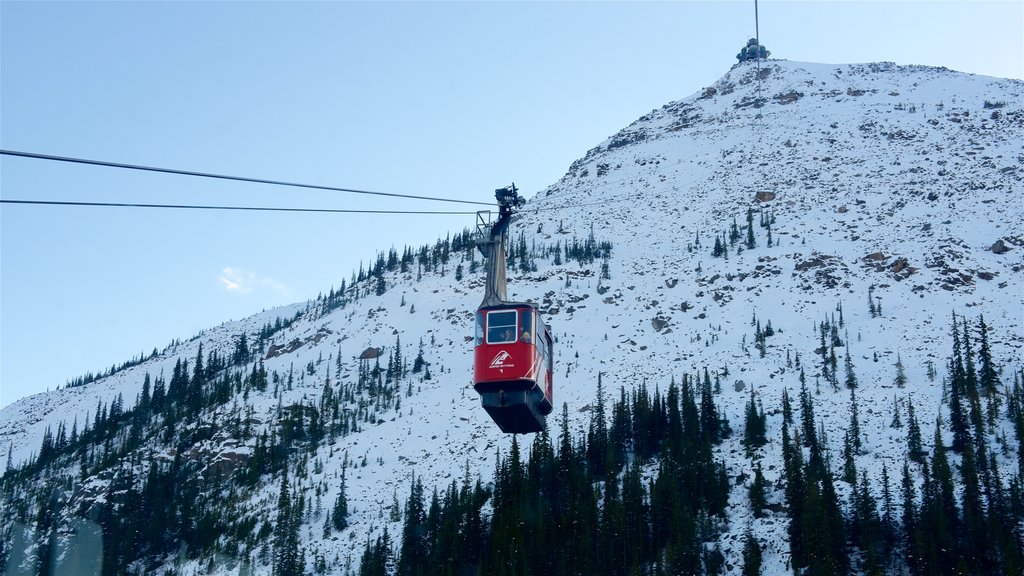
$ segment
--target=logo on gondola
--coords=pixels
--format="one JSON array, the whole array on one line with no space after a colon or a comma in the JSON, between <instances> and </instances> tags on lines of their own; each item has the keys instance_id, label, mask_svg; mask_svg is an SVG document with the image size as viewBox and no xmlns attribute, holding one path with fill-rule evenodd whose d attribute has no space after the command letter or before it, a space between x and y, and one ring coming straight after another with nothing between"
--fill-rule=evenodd
<instances>
[{"instance_id":1,"label":"logo on gondola","mask_svg":"<svg viewBox=\"0 0 1024 576\"><path fill-rule=\"evenodd\" d=\"M514 363L510 354L506 351L502 350L493 359L490 364L490 368L494 369L495 368L500 369L514 367Z\"/></svg>"}]
</instances>

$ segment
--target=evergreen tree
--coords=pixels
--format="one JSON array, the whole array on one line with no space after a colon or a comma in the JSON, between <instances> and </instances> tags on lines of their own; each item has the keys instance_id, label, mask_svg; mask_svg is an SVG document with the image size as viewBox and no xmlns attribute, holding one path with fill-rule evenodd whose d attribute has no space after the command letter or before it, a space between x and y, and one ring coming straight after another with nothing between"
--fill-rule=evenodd
<instances>
[{"instance_id":1,"label":"evergreen tree","mask_svg":"<svg viewBox=\"0 0 1024 576\"><path fill-rule=\"evenodd\" d=\"M908 456L910 460L920 464L924 462L923 458L925 454L923 448L920 427L914 411L913 402L908 398L907 403L907 411L908 429L907 444Z\"/></svg>"},{"instance_id":2,"label":"evergreen tree","mask_svg":"<svg viewBox=\"0 0 1024 576\"><path fill-rule=\"evenodd\" d=\"M953 354L949 365L950 379L949 396L950 426L953 434L952 451L961 453L969 439L968 419L963 404L964 400L968 397L966 376L958 324L954 313L952 326L953 344Z\"/></svg>"},{"instance_id":3,"label":"evergreen tree","mask_svg":"<svg viewBox=\"0 0 1024 576\"><path fill-rule=\"evenodd\" d=\"M747 249L752 249L757 245L754 238L753 227L753 212L752 208L748 207L747 216L747 228L746 242L745 244Z\"/></svg>"},{"instance_id":4,"label":"evergreen tree","mask_svg":"<svg viewBox=\"0 0 1024 576\"><path fill-rule=\"evenodd\" d=\"M185 400L188 413L193 415L198 414L203 405L203 395L206 382L206 373L203 363L203 350L202 343L200 343L194 367L192 379L188 382Z\"/></svg>"},{"instance_id":5,"label":"evergreen tree","mask_svg":"<svg viewBox=\"0 0 1024 576\"><path fill-rule=\"evenodd\" d=\"M900 417L898 400L894 394L893 405L893 416L889 426L892 428L900 428L903 426L902 421Z\"/></svg>"},{"instance_id":6,"label":"evergreen tree","mask_svg":"<svg viewBox=\"0 0 1024 576\"><path fill-rule=\"evenodd\" d=\"M788 388L784 388L782 395L782 408L783 420L788 424L792 424L793 422L792 408L788 393Z\"/></svg>"},{"instance_id":7,"label":"evergreen tree","mask_svg":"<svg viewBox=\"0 0 1024 576\"><path fill-rule=\"evenodd\" d=\"M849 346L847 346L844 363L845 373L845 383L848 389L852 390L856 388L858 384L849 350Z\"/></svg>"},{"instance_id":8,"label":"evergreen tree","mask_svg":"<svg viewBox=\"0 0 1024 576\"><path fill-rule=\"evenodd\" d=\"M418 352L416 358L414 359L412 371L415 374L420 373L427 364L423 356L423 343L422 338L420 338Z\"/></svg>"},{"instance_id":9,"label":"evergreen tree","mask_svg":"<svg viewBox=\"0 0 1024 576\"><path fill-rule=\"evenodd\" d=\"M763 410L756 402L755 395L752 389L749 403L746 405L745 416L744 438L743 442L748 452L767 444L766 433L766 417Z\"/></svg>"},{"instance_id":10,"label":"evergreen tree","mask_svg":"<svg viewBox=\"0 0 1024 576\"><path fill-rule=\"evenodd\" d=\"M851 431L847 430L844 437L843 448L843 480L852 486L855 486L857 478L857 471L854 457L856 450L854 446L854 442L851 438Z\"/></svg>"},{"instance_id":11,"label":"evergreen tree","mask_svg":"<svg viewBox=\"0 0 1024 576\"><path fill-rule=\"evenodd\" d=\"M816 444L816 434L813 401L807 389L803 371L801 370L800 378L801 386L800 394L801 422L801 432L802 432L805 446L810 446Z\"/></svg>"},{"instance_id":12,"label":"evergreen tree","mask_svg":"<svg viewBox=\"0 0 1024 576\"><path fill-rule=\"evenodd\" d=\"M754 472L754 478L748 490L748 496L755 518L759 518L764 517L764 509L767 503L766 500L765 488L766 482L763 475L760 461L755 465Z\"/></svg>"},{"instance_id":13,"label":"evergreen tree","mask_svg":"<svg viewBox=\"0 0 1024 576\"><path fill-rule=\"evenodd\" d=\"M1000 379L992 355L991 348L989 342L989 330L983 316L979 316L979 327L978 325L980 343L979 346L979 373L978 377L980 387L984 394L991 396L996 393L1000 384ZM989 417L994 419L993 414Z\"/></svg>"},{"instance_id":14,"label":"evergreen tree","mask_svg":"<svg viewBox=\"0 0 1024 576\"><path fill-rule=\"evenodd\" d=\"M901 360L901 356L898 354L897 358L896 367L897 373L895 379L895 383L898 388L904 388L907 382L907 378L905 372L904 367Z\"/></svg>"},{"instance_id":15,"label":"evergreen tree","mask_svg":"<svg viewBox=\"0 0 1024 576\"><path fill-rule=\"evenodd\" d=\"M859 410L854 388L850 388L850 410L849 439L852 447L856 453L859 453L862 446L861 439L861 432L859 424Z\"/></svg>"},{"instance_id":16,"label":"evergreen tree","mask_svg":"<svg viewBox=\"0 0 1024 576\"><path fill-rule=\"evenodd\" d=\"M388 576L391 562L392 546L386 525L383 531L383 535L379 537L371 544L368 538L360 563L359 572L360 576Z\"/></svg>"},{"instance_id":17,"label":"evergreen tree","mask_svg":"<svg viewBox=\"0 0 1024 576\"><path fill-rule=\"evenodd\" d=\"M273 544L274 552L272 569L274 576L298 576L302 574L302 567L299 563L298 534L302 511L293 505L289 487L287 466L281 472L281 480L277 508L278 515L273 531Z\"/></svg>"},{"instance_id":18,"label":"evergreen tree","mask_svg":"<svg viewBox=\"0 0 1024 576\"><path fill-rule=\"evenodd\" d=\"M762 549L749 527L744 536L744 544L742 552L743 561L742 576L760 576L762 568Z\"/></svg>"},{"instance_id":19,"label":"evergreen tree","mask_svg":"<svg viewBox=\"0 0 1024 576\"><path fill-rule=\"evenodd\" d=\"M587 439L587 463L590 473L597 478L603 478L610 472L606 469L607 457L609 448L608 441L608 428L605 407L605 397L602 378L603 374L599 372L597 383L597 396Z\"/></svg>"},{"instance_id":20,"label":"evergreen tree","mask_svg":"<svg viewBox=\"0 0 1024 576\"><path fill-rule=\"evenodd\" d=\"M915 485L910 473L908 461L904 460L901 479L901 518L904 553L909 552L913 544L913 536L916 531L917 510L915 501L916 497L916 492Z\"/></svg>"},{"instance_id":21,"label":"evergreen tree","mask_svg":"<svg viewBox=\"0 0 1024 576\"><path fill-rule=\"evenodd\" d=\"M969 409L970 422L974 433L977 450L984 450L984 422L980 399L981 392L971 343L969 326L966 319L963 319L963 338L964 356L965 388Z\"/></svg>"},{"instance_id":22,"label":"evergreen tree","mask_svg":"<svg viewBox=\"0 0 1024 576\"><path fill-rule=\"evenodd\" d=\"M405 514L397 573L401 576L412 576L429 573L427 569L427 560L428 554L426 537L426 517L423 499L423 488L421 479L414 476L411 480L410 496L405 506Z\"/></svg>"},{"instance_id":23,"label":"evergreen tree","mask_svg":"<svg viewBox=\"0 0 1024 576\"><path fill-rule=\"evenodd\" d=\"M348 525L348 506L346 490L346 469L343 469L341 479L338 495L336 499L330 515L330 522L334 529L338 531L344 530Z\"/></svg>"}]
</instances>

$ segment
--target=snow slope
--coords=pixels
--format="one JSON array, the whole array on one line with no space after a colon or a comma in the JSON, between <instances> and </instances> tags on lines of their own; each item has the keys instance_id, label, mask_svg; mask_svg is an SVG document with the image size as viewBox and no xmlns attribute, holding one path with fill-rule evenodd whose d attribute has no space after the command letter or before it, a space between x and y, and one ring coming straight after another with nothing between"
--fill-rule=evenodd
<instances>
[{"instance_id":1,"label":"snow slope","mask_svg":"<svg viewBox=\"0 0 1024 576\"><path fill-rule=\"evenodd\" d=\"M780 477L780 396L799 389L794 361L799 353L813 389L818 322L842 313L856 373L867 453L858 457L858 467L877 477L884 461L894 471L904 458L905 431L889 428L893 402L912 402L924 427L939 415L952 312L974 321L982 314L991 326L993 352L1008 371L1024 364L1024 110L1024 83L932 68L889 64L835 65L771 61L762 63L760 85L753 62L738 65L702 92L649 112L575 161L561 180L536 193L512 224L512 241L522 234L537 255L535 272L509 271L509 299L539 302L557 337L555 406L567 403L573 426L581 431L594 401L598 373L612 396L643 381L665 389L671 378L707 369L727 374L715 402L740 432L751 387L757 390L769 415L763 468L770 485ZM200 347L230 354L234 338L244 332L252 340L262 325L306 311L292 326L274 336L274 344L302 343L292 351L265 360L267 371L297 374L294 388L281 390L281 403L318 398L326 377L348 381L356 377L359 355L370 346L389 350L400 336L404 358L414 358L421 340L433 378L410 378L414 393L395 411L378 414L378 422L319 450L324 469L303 484L327 483L323 502L332 503L345 453L355 465L347 474L352 525L339 537L323 541L320 521L303 527L308 559L318 551L331 560L330 573L340 573L348 556L356 563L368 533L401 532L387 515L395 494L404 501L413 472L429 487L461 478L465 466L488 481L497 450L507 451L511 441L487 419L472 388L472 314L482 295L482 277L467 273L456 282L453 269L473 254L456 253L442 271L385 274L387 293L374 297L371 284L360 285L363 298L321 317L314 302L295 305L217 327L144 363L87 385L28 397L0 411L0 447L9 447L14 463L30 460L47 426L79 421L120 393L130 407L146 373L168 376L177 358L192 360ZM742 532L751 521L765 548L765 574L782 572L788 553L782 516L753 519L746 506L746 484L738 481L731 499L731 530L720 541L733 572L738 574ZM555 263L545 250L590 236L613 243L608 279L600 280L601 264ZM822 383L816 409L836 454L848 422L849 394ZM742 229L748 207L753 207L757 247L724 259L711 256L713 242L736 220ZM718 448L732 478L751 473L737 434ZM269 391L236 402L250 405L259 421L268 426L279 401ZM753 345L754 318L775 328L763 359ZM252 496L252 506L272 511L277 487L271 482ZM906 368L909 384L903 391L893 384L897 354ZM773 218L771 247L758 221L762 209ZM883 311L878 319L868 315L869 289ZM246 450L226 440L208 451ZM925 375L928 361L940 372L933 382ZM757 192L775 195L764 203L754 198ZM218 573L236 573L227 561ZM998 240L1010 250L995 254ZM1007 471L1017 464L1004 456Z\"/></svg>"}]
</instances>

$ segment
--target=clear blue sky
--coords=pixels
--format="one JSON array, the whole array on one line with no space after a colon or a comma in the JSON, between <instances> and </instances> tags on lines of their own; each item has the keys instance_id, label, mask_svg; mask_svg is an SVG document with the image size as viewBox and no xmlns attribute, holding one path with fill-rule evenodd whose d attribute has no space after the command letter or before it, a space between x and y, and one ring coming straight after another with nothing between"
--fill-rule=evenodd
<instances>
[{"instance_id":1,"label":"clear blue sky","mask_svg":"<svg viewBox=\"0 0 1024 576\"><path fill-rule=\"evenodd\" d=\"M514 180L528 195L558 180L573 160L647 111L696 92L727 72L744 41L754 35L753 2L445 2L1 2L0 7L0 144L2 148L238 175L490 202L493 190ZM3 205L0 209L0 406L219 324L271 307L317 297L384 249L422 244L473 224L473 217L301 215ZM777 58L832 63L884 61L945 66L956 70L1003 77L1024 78L1023 2L770 2L760 2L761 39ZM434 210L459 207L51 163L0 156L0 195L6 199L27 199Z\"/></svg>"}]
</instances>

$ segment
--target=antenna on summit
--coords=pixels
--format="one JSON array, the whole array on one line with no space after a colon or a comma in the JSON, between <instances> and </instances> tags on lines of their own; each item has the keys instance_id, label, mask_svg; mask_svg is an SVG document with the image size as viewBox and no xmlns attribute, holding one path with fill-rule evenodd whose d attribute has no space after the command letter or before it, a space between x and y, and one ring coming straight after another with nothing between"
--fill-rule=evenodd
<instances>
[{"instance_id":1,"label":"antenna on summit","mask_svg":"<svg viewBox=\"0 0 1024 576\"><path fill-rule=\"evenodd\" d=\"M761 79L760 66L762 50L759 37L759 27L758 4L757 0L754 1L755 7L755 38L757 46L756 75L758 82L758 89L756 106L758 109L762 105L761 100Z\"/></svg>"},{"instance_id":2,"label":"antenna on summit","mask_svg":"<svg viewBox=\"0 0 1024 576\"><path fill-rule=\"evenodd\" d=\"M750 38L737 55L737 60L741 63L746 61L755 60L759 63L762 59L766 60L771 53L760 43L759 30L759 18L757 0L755 0L755 37Z\"/></svg>"},{"instance_id":3,"label":"antenna on summit","mask_svg":"<svg viewBox=\"0 0 1024 576\"><path fill-rule=\"evenodd\" d=\"M759 25L758 8L758 4L757 0L755 0L755 39L760 46L759 35ZM758 62L760 62L760 53L758 56Z\"/></svg>"}]
</instances>

